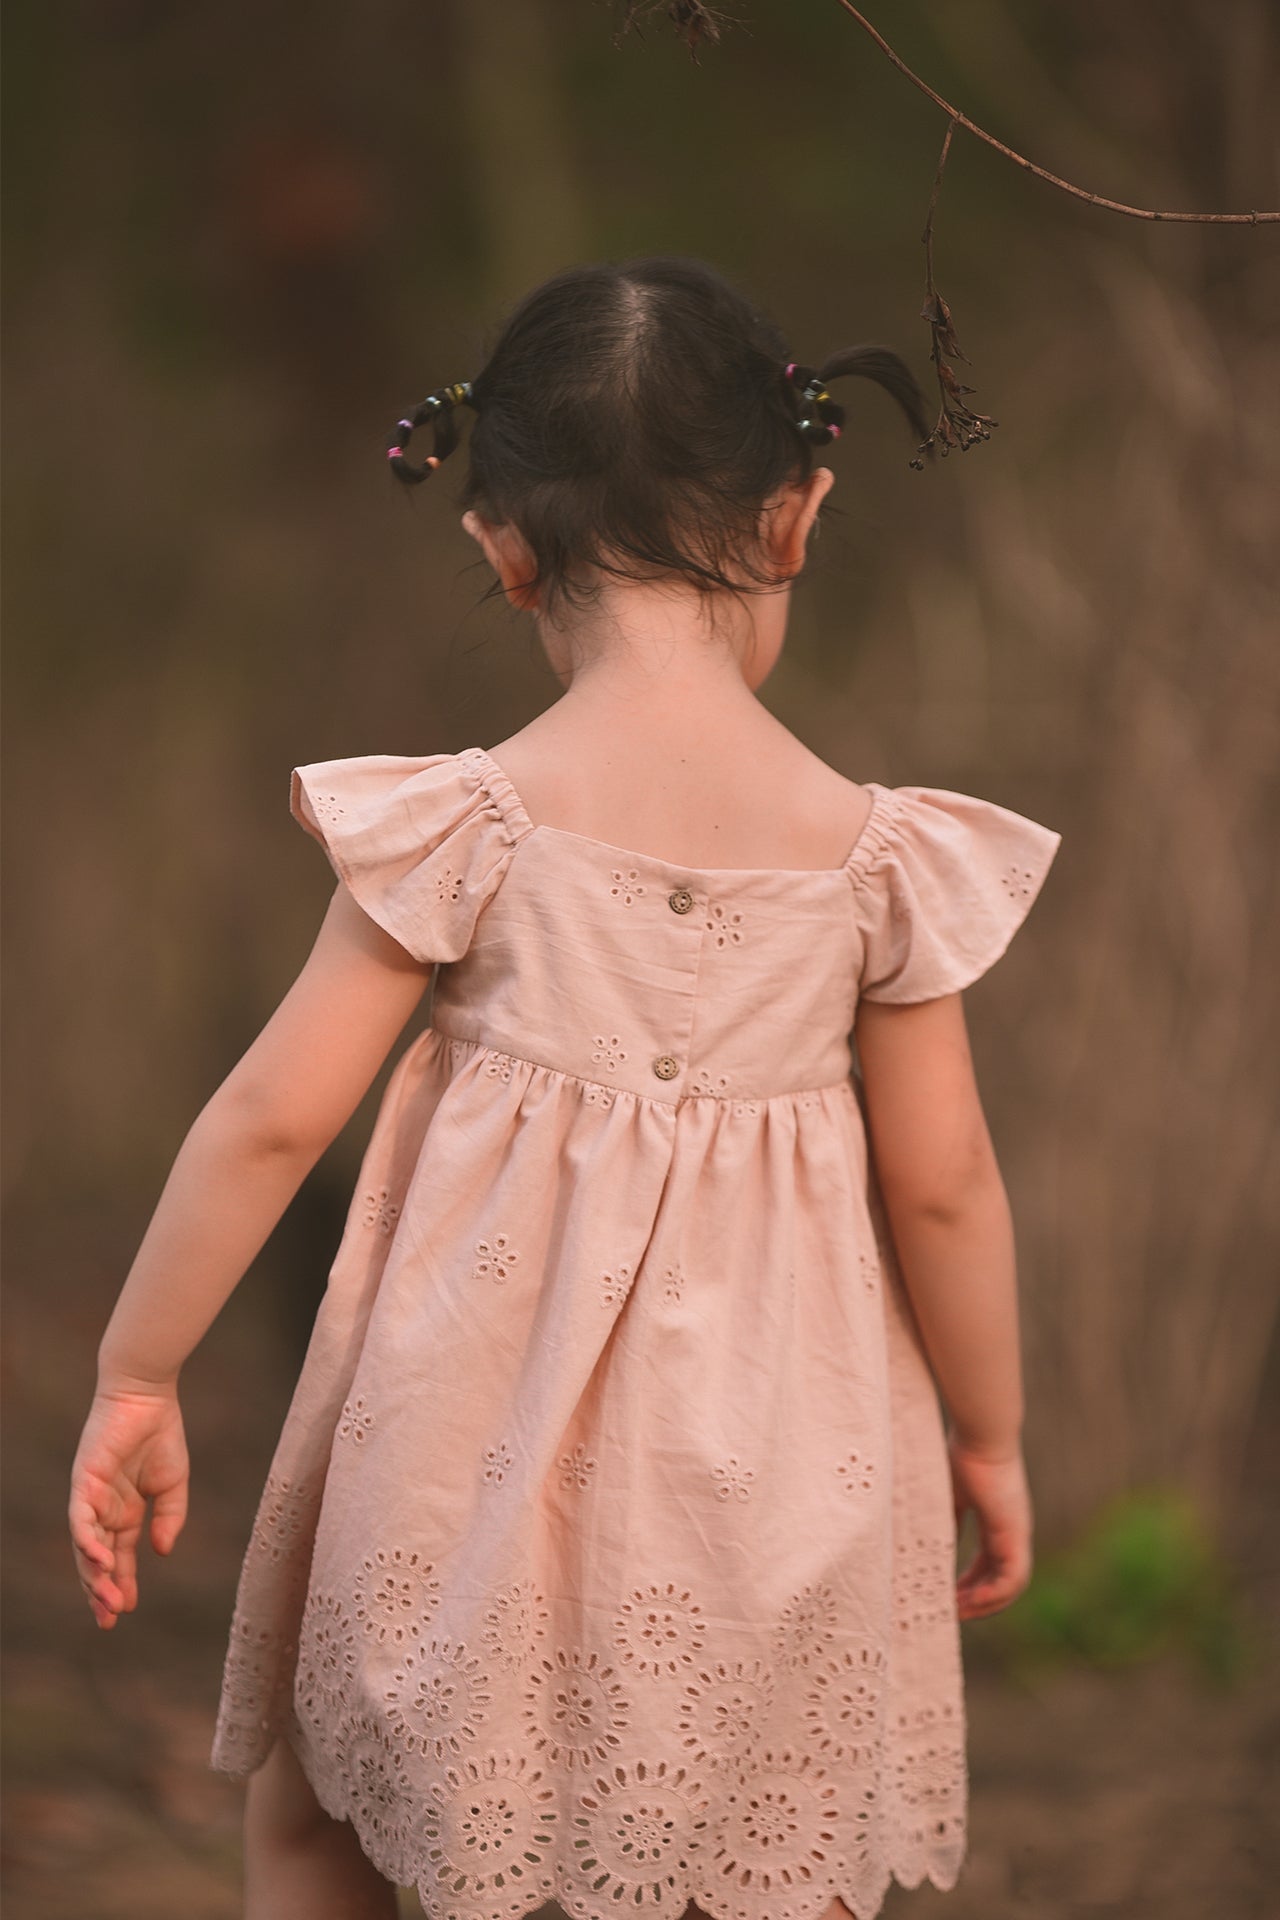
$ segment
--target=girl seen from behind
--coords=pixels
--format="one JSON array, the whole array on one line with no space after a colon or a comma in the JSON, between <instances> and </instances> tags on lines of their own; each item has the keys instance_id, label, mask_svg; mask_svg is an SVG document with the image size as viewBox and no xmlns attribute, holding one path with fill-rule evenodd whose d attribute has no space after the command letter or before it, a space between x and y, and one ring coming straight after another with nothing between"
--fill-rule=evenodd
<instances>
[{"instance_id":1,"label":"girl seen from behind","mask_svg":"<svg viewBox=\"0 0 1280 1920\"><path fill-rule=\"evenodd\" d=\"M191 1126L101 1343L98 1387L73 1468L70 1519L78 1573L100 1628L137 1606L136 1543L170 1551L185 1521L188 1464L176 1385L185 1362L429 990L430 1021L395 1062L241 1567L211 1764L246 1779L246 1912L253 1920L395 1915L398 1883L441 1920L516 1920L552 1899L579 1920L626 1908L664 1920L870 1920L891 1882L954 1886L966 1851L967 1783L960 1621L1004 1609L1027 1585L1031 1556L1012 1221L974 1078L961 994L1001 956L1044 882L1059 834L997 804L940 788L849 781L806 748L758 698L784 642L790 595L834 474L817 459L845 424L827 383L845 372L872 378L927 432L914 378L885 348L851 349L809 368L747 299L701 262L662 258L567 270L527 296L473 379L436 390L394 430L388 464L406 483L434 477L469 421L463 519L511 604L530 613L562 696L494 747L313 761L292 770L292 815L324 848L338 882L311 955L275 1014ZM980 1546L957 1576L957 1522L972 1509Z\"/></svg>"}]
</instances>

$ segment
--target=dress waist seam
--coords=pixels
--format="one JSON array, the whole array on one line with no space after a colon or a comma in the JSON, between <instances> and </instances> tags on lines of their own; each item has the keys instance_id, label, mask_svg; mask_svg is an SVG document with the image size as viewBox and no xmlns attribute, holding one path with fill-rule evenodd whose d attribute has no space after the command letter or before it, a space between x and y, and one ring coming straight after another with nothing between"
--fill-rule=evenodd
<instances>
[{"instance_id":1,"label":"dress waist seam","mask_svg":"<svg viewBox=\"0 0 1280 1920\"><path fill-rule=\"evenodd\" d=\"M752 1106L783 1101L797 1101L827 1093L843 1093L851 1099L855 1098L849 1074L836 1080L807 1087L763 1093L691 1088L667 1100L656 1094L643 1094L626 1087L520 1054L477 1037L454 1033L434 1022L423 1030L421 1038L431 1035L453 1049L467 1049L518 1065L529 1066L587 1086L600 1088L616 1097L621 1096L659 1106L674 1108L688 1101L716 1100L727 1106Z\"/></svg>"}]
</instances>

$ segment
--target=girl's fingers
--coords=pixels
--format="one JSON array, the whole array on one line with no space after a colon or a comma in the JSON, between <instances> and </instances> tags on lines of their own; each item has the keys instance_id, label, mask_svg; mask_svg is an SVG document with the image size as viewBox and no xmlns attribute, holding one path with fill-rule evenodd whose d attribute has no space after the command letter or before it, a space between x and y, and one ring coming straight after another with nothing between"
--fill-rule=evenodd
<instances>
[{"instance_id":1,"label":"girl's fingers","mask_svg":"<svg viewBox=\"0 0 1280 1920\"><path fill-rule=\"evenodd\" d=\"M150 1532L153 1549L162 1554L169 1554L185 1523L187 1511L187 1482L182 1481L158 1495L155 1500Z\"/></svg>"}]
</instances>

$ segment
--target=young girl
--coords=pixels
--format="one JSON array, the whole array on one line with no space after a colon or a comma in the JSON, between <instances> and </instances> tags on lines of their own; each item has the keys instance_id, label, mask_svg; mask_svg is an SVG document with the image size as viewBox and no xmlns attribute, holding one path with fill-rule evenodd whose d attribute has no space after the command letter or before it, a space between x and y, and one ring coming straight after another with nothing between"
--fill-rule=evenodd
<instances>
[{"instance_id":1,"label":"young girl","mask_svg":"<svg viewBox=\"0 0 1280 1920\"><path fill-rule=\"evenodd\" d=\"M627 1910L662 1920L869 1920L891 1881L953 1887L964 1855L967 1783L959 1621L1004 1609L1027 1585L1031 1551L1011 1217L973 1077L960 992L998 960L1042 885L1060 836L996 804L947 790L852 783L816 758L756 698L782 647L791 587L834 474L813 457L844 424L825 382L845 372L880 381L925 434L919 390L894 354L863 348L798 368L777 329L704 265L663 258L563 272L525 299L475 380L437 390L392 435L391 471L423 480L456 447L463 408L473 413L464 517L511 603L530 612L564 696L494 750L359 756L294 769L292 814L323 846L340 881L301 977L188 1133L100 1347L99 1385L73 1469L70 1523L79 1575L100 1628L137 1606L136 1549L150 1500L152 1547L170 1552L186 1516L187 1458L176 1388L180 1369L322 1152L343 1127L429 984L432 1022L401 1055L389 1082L242 1567L211 1764L246 1777L246 1908L252 1920L387 1918L410 1883L436 1920L518 1920L552 1898L579 1920ZM972 1509L981 1546L956 1581L956 1523ZM405 450L429 426L429 459Z\"/></svg>"}]
</instances>

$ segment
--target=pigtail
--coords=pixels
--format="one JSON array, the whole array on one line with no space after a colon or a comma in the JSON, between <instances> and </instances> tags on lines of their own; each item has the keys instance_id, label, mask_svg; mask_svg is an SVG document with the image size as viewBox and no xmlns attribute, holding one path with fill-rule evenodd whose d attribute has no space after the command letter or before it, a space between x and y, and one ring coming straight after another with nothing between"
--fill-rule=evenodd
<instances>
[{"instance_id":1,"label":"pigtail","mask_svg":"<svg viewBox=\"0 0 1280 1920\"><path fill-rule=\"evenodd\" d=\"M391 472L404 484L418 484L425 480L458 445L461 432L456 410L463 404L477 410L471 382L460 382L434 391L397 424L389 437L387 452ZM412 432L427 425L431 426L433 434L432 452L422 464L414 464L405 457L405 449Z\"/></svg>"},{"instance_id":2,"label":"pigtail","mask_svg":"<svg viewBox=\"0 0 1280 1920\"><path fill-rule=\"evenodd\" d=\"M789 383L799 391L802 413L796 424L812 444L823 445L840 436L845 421L845 410L830 397L827 382L850 374L870 378L883 387L899 405L921 442L928 438L930 430L924 397L912 371L898 355L885 347L867 346L842 350L831 356L817 370L790 362L785 371Z\"/></svg>"}]
</instances>

